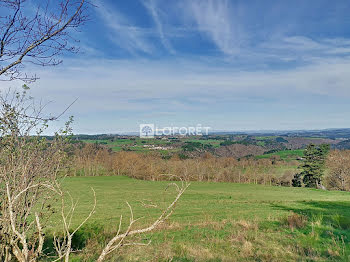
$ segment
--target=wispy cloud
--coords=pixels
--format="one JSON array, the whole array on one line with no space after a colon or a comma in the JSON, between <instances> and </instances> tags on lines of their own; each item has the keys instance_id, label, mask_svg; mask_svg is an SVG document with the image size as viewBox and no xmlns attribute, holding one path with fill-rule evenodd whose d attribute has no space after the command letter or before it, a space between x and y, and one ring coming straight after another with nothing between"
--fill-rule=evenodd
<instances>
[{"instance_id":1,"label":"wispy cloud","mask_svg":"<svg viewBox=\"0 0 350 262\"><path fill-rule=\"evenodd\" d=\"M150 54L154 52L154 47L147 38L147 29L138 27L133 24L131 20L117 10L110 8L106 2L96 2L97 8L95 8L99 18L101 19L110 30L110 39L121 48L125 49L134 54L140 52L146 53Z\"/></svg>"},{"instance_id":2,"label":"wispy cloud","mask_svg":"<svg viewBox=\"0 0 350 262\"><path fill-rule=\"evenodd\" d=\"M237 18L237 12L231 8L230 1L224 0L195 0L190 2L190 12L188 15L193 16L193 18L197 24L200 31L206 34L219 49L224 53L228 55L237 54L246 38L246 33L241 24Z\"/></svg>"},{"instance_id":3,"label":"wispy cloud","mask_svg":"<svg viewBox=\"0 0 350 262\"><path fill-rule=\"evenodd\" d=\"M155 0L146 0L142 2L148 10L154 21L159 35L159 37L163 45L171 54L175 54L176 53L173 47L170 42L165 35L163 29L163 25L159 15L159 11L156 5L156 4Z\"/></svg>"},{"instance_id":4,"label":"wispy cloud","mask_svg":"<svg viewBox=\"0 0 350 262\"><path fill-rule=\"evenodd\" d=\"M331 54L338 55L348 53L349 45L346 43L349 39L342 39L334 35L332 36L338 40L327 39L329 34L328 29L324 29L325 33L321 34L322 30L317 25L322 24L323 28L328 25L325 21L327 17L334 17L332 21L336 20L337 16L335 14L341 15L335 5L329 5L329 10L325 10L310 18L306 15L315 4L310 2L301 5L295 8L295 4L287 2L282 4L278 1L251 1L247 2L243 1L215 0L198 0L184 1L183 14L195 24L200 32L217 47L218 50L228 57L233 56L234 60L238 56L255 56L258 60L262 57L268 57L279 56L284 62L289 55L305 55L309 56L306 52L312 52L312 55L318 55Z\"/></svg>"},{"instance_id":5,"label":"wispy cloud","mask_svg":"<svg viewBox=\"0 0 350 262\"><path fill-rule=\"evenodd\" d=\"M313 40L307 37L301 36L288 36L290 37L285 37L279 40L280 39L273 39L274 43L269 42L262 45L268 48L273 49L279 49L277 50L284 49L304 51L312 51L323 50L329 46L327 46L319 42Z\"/></svg>"},{"instance_id":6,"label":"wispy cloud","mask_svg":"<svg viewBox=\"0 0 350 262\"><path fill-rule=\"evenodd\" d=\"M303 121L317 119L321 112L328 113L341 112L346 115L350 113L347 105L350 98L350 77L347 69L350 65L350 59L331 60L327 59L314 64L291 69L277 70L243 71L235 71L225 66L211 65L189 61L183 61L184 66L179 67L178 62L146 61L137 59L128 61L118 60L111 61L99 60L86 62L78 61L68 63L74 66L41 74L40 85L33 87L33 95L56 101L51 110L58 113L69 101L76 97L80 98L71 109L70 113L78 117L79 130L84 130L91 127L91 121L95 122L94 116L101 124L100 129L120 126L120 118L126 116L129 122L123 128L133 128L141 119L155 121L170 121L165 115L172 114L176 115L169 124L192 120L210 115L207 120L214 121L217 128L248 128L254 124L250 123L237 127L232 124L242 118L254 121L261 111L266 115L273 115L274 119L270 121L255 123L255 128L282 128L276 119L282 119L291 128L300 128L292 122L292 118L298 116ZM340 120L329 119L331 126L350 126L350 122L344 119ZM293 114L290 119L286 119L285 114ZM216 123L213 119L224 118L225 119ZM329 127L325 123L322 127ZM159 117L164 113L164 118Z\"/></svg>"},{"instance_id":7,"label":"wispy cloud","mask_svg":"<svg viewBox=\"0 0 350 262\"><path fill-rule=\"evenodd\" d=\"M235 2L227 0L198 0L171 2L167 2L155 0L140 0L151 17L154 23L154 27L142 27L135 25L135 17L120 13L115 5L112 9L105 1L100 2L99 7L95 10L110 30L110 37L117 45L133 54L162 55L157 49L157 39L169 53L181 56L184 49L175 50L170 40L176 38L178 46L185 47L193 42L200 48L195 51L208 53L208 43L213 43L215 48L229 59L248 61L254 60L265 63L280 61L281 62L295 61L299 59L310 59L324 55L343 55L349 53L349 40L340 38L334 39L311 37L301 31L299 25L289 28L282 20L280 24L270 17L276 17L279 9L265 10L268 22L264 23L264 17L255 17L254 14L264 6L259 2L253 2L249 7L256 11L252 11L240 2ZM297 25L299 21L294 21ZM204 36L199 37L199 33Z\"/></svg>"},{"instance_id":8,"label":"wispy cloud","mask_svg":"<svg viewBox=\"0 0 350 262\"><path fill-rule=\"evenodd\" d=\"M166 124L176 124L181 125L182 121L210 121L215 128L236 129L251 128L255 129L312 128L350 126L349 114L350 84L350 41L348 32L350 21L346 19L350 6L348 2L343 0L343 5L335 5L325 0L315 9L315 1L297 0L293 2L273 0L260 1L202 0L180 0L174 1L148 0L130 1L96 0L97 22L86 35L100 53L94 53L88 42L83 41L83 48L88 55L77 61L65 61L68 66L52 69L44 68L39 74L41 79L33 89L34 96L56 101L51 107L54 112L60 112L64 105L78 97L78 101L73 105L71 113L78 116L79 130L93 130L90 132L107 132L120 129L134 129L140 121L162 121ZM103 25L98 33L105 40L107 35L114 43L102 41L93 34L101 20ZM118 47L135 55L129 55L119 51ZM0 83L1 88L6 83Z\"/></svg>"},{"instance_id":9,"label":"wispy cloud","mask_svg":"<svg viewBox=\"0 0 350 262\"><path fill-rule=\"evenodd\" d=\"M330 59L342 57L350 55L350 44L348 39L337 38L329 39L313 39L309 37L303 36L290 36L286 37L269 39L257 46L256 46L254 51L263 54L268 55L266 54L274 55L278 59L282 61L287 61L306 62L310 63L320 59L323 60L326 58Z\"/></svg>"}]
</instances>

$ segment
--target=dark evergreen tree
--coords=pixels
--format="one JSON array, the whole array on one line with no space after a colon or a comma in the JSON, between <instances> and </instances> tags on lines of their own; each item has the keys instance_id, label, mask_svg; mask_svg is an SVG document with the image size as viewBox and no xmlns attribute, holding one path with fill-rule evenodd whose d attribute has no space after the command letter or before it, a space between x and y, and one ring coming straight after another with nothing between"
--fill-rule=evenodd
<instances>
[{"instance_id":1,"label":"dark evergreen tree","mask_svg":"<svg viewBox=\"0 0 350 262\"><path fill-rule=\"evenodd\" d=\"M302 185L302 177L300 173L296 173L298 174L295 174L293 179L292 180L292 186L295 187L301 187Z\"/></svg>"},{"instance_id":2,"label":"dark evergreen tree","mask_svg":"<svg viewBox=\"0 0 350 262\"><path fill-rule=\"evenodd\" d=\"M330 149L330 145L324 144L318 146L311 144L304 150L304 156L303 163L301 167L303 172L296 174L293 180L293 186L299 187L302 186L301 180L306 187L319 188L323 188L322 179L324 174L325 166L325 161L328 153Z\"/></svg>"}]
</instances>

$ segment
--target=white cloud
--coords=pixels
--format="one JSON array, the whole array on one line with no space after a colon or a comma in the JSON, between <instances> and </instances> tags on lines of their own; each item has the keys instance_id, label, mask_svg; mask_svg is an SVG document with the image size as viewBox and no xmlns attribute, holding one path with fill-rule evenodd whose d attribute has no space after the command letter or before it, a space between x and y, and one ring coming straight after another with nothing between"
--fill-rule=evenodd
<instances>
[{"instance_id":1,"label":"white cloud","mask_svg":"<svg viewBox=\"0 0 350 262\"><path fill-rule=\"evenodd\" d=\"M229 4L230 2L226 0L195 0L190 2L190 13L187 14L193 17L198 26L198 29L206 34L223 53L229 55L237 54L245 41L246 33L237 17L237 12L231 8Z\"/></svg>"},{"instance_id":2,"label":"white cloud","mask_svg":"<svg viewBox=\"0 0 350 262\"><path fill-rule=\"evenodd\" d=\"M311 60L317 57L348 54L350 49L349 39L336 38L332 39L316 39L303 35L291 34L283 23L270 28L263 27L263 22L256 19L248 9L238 3L227 0L198 0L171 2L152 0L141 0L154 21L155 28L143 28L136 26L130 18L121 13L102 2L96 10L100 17L111 30L111 39L120 47L132 53L139 53L156 54L157 50L152 41L157 36L164 47L172 54L182 55L174 48L169 40L174 37L181 37L182 46L187 41L195 40L201 43L201 38L190 38L199 32L205 36L229 59L255 60L259 62L282 61ZM257 9L261 4L253 4L252 8ZM269 10L266 15L274 15L274 11Z\"/></svg>"},{"instance_id":3,"label":"white cloud","mask_svg":"<svg viewBox=\"0 0 350 262\"><path fill-rule=\"evenodd\" d=\"M160 18L156 4L154 0L145 0L143 2L145 6L148 10L154 21L156 25L159 36L161 41L163 45L171 54L175 54L176 53L174 49L169 41L165 35L163 29L163 25Z\"/></svg>"},{"instance_id":4,"label":"white cloud","mask_svg":"<svg viewBox=\"0 0 350 262\"><path fill-rule=\"evenodd\" d=\"M330 59L330 60L341 57L344 59L350 52L350 47L349 40L340 38L328 39L313 39L303 36L290 36L288 37L272 38L263 42L255 48L256 49L250 52L255 55L256 58L260 57L264 58L268 64L270 58L272 60L303 62L314 63L319 60L323 61L326 59Z\"/></svg>"},{"instance_id":5,"label":"white cloud","mask_svg":"<svg viewBox=\"0 0 350 262\"><path fill-rule=\"evenodd\" d=\"M97 60L88 64L80 61L73 66L58 70L42 72L41 78L34 89L37 95L54 100L58 97L58 102L65 102L70 97L79 97L80 108L79 112L130 110L135 112L147 108L160 109L168 101L186 103L188 98L190 100L194 98L213 103L223 102L237 99L249 103L249 99L253 97L252 102L256 102L256 98L263 102L272 99L278 101L284 101L300 97L323 95L333 98L350 98L350 77L348 70L350 63L350 59L320 61L316 64L291 69L258 71L237 71L226 66L206 65L189 61L177 62L170 62L135 60L130 61L116 60ZM286 96L282 94L290 94Z\"/></svg>"},{"instance_id":6,"label":"white cloud","mask_svg":"<svg viewBox=\"0 0 350 262\"><path fill-rule=\"evenodd\" d=\"M322 44L307 37L301 36L291 36L289 37L285 37L279 40L280 39L274 39L264 43L260 46L272 49L280 49L306 51L312 51L323 50L328 47L327 46Z\"/></svg>"},{"instance_id":7,"label":"white cloud","mask_svg":"<svg viewBox=\"0 0 350 262\"><path fill-rule=\"evenodd\" d=\"M333 55L342 54L350 54L350 45L347 47L336 47L332 49L328 50L328 52L326 53L331 54L335 54Z\"/></svg>"},{"instance_id":8,"label":"white cloud","mask_svg":"<svg viewBox=\"0 0 350 262\"><path fill-rule=\"evenodd\" d=\"M96 12L100 18L110 30L110 39L120 47L127 50L131 53L143 52L144 53L149 53L149 54L154 52L154 48L150 42L147 38L147 29L138 27L134 25L127 17L116 10L111 8L107 5L105 1L98 2L94 1L98 8L95 8Z\"/></svg>"},{"instance_id":9,"label":"white cloud","mask_svg":"<svg viewBox=\"0 0 350 262\"><path fill-rule=\"evenodd\" d=\"M213 65L210 60L194 62L187 60L159 61L133 60L64 61L70 66L47 68L40 72L41 79L32 87L32 95L47 101L55 101L48 106L48 110L57 115L77 97L78 100L67 113L77 116L76 132L111 132L115 130L132 130L143 119L154 119L169 124L185 121L195 123L209 121L218 128L222 126L228 128L234 123L231 129L258 128L299 128L307 121L312 129L312 120L321 123L319 127L350 126L350 122L343 118L327 118L330 124L319 122L322 112L349 114L348 103L350 96L350 76L347 71L350 66L350 59L329 59L319 60L307 66L278 70L240 71L225 64L219 65L216 60ZM12 83L0 82L1 89L9 85L16 86ZM261 121L257 119L263 115L271 120Z\"/></svg>"}]
</instances>

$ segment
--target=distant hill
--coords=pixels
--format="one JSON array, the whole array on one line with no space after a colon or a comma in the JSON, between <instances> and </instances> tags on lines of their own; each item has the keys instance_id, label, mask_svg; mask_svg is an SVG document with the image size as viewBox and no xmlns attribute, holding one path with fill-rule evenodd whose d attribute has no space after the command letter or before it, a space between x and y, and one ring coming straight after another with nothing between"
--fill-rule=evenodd
<instances>
[{"instance_id":1,"label":"distant hill","mask_svg":"<svg viewBox=\"0 0 350 262\"><path fill-rule=\"evenodd\" d=\"M226 134L236 134L234 135L241 134L245 134L253 136L277 136L298 137L325 138L329 139L333 139L333 140L342 138L349 139L350 139L350 128L341 128L337 129L333 129L315 130L304 130L282 131L258 131L236 132L228 132L230 131L224 132L225 131L219 132L213 132L210 134L217 134L221 135Z\"/></svg>"},{"instance_id":2,"label":"distant hill","mask_svg":"<svg viewBox=\"0 0 350 262\"><path fill-rule=\"evenodd\" d=\"M218 156L223 157L231 157L240 158L248 156L254 156L261 155L266 151L263 147L254 145L234 144L227 146L223 146L215 150L215 154Z\"/></svg>"},{"instance_id":3,"label":"distant hill","mask_svg":"<svg viewBox=\"0 0 350 262\"><path fill-rule=\"evenodd\" d=\"M350 139L348 139L343 141L342 141L332 146L332 148L342 150L350 149Z\"/></svg>"}]
</instances>

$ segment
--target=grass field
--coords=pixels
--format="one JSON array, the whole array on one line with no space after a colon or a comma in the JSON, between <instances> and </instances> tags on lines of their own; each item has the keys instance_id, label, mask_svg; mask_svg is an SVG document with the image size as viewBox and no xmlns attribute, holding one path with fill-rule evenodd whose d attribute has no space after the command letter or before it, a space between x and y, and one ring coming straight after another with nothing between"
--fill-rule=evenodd
<instances>
[{"instance_id":1,"label":"grass field","mask_svg":"<svg viewBox=\"0 0 350 262\"><path fill-rule=\"evenodd\" d=\"M277 138L277 136L257 136L255 137L254 138L254 139L259 140L273 140Z\"/></svg>"},{"instance_id":2,"label":"grass field","mask_svg":"<svg viewBox=\"0 0 350 262\"><path fill-rule=\"evenodd\" d=\"M183 141L190 142L199 142L206 145L211 145L215 148L216 148L220 147L220 143L224 142L225 140L208 139L204 140L198 139L193 139L189 138L191 139L187 139Z\"/></svg>"},{"instance_id":3,"label":"grass field","mask_svg":"<svg viewBox=\"0 0 350 262\"><path fill-rule=\"evenodd\" d=\"M111 261L294 261L349 261L350 219L350 193L300 188L291 188L241 184L193 182L179 203L175 213L162 229L144 236L136 241L146 242L150 239L152 243L145 247L126 247L112 257ZM65 180L64 187L71 192L74 198L79 198L79 206L76 212L74 223L78 223L88 213L92 203L91 186L95 189L98 203L96 212L78 237L84 239L84 230L89 232L89 238L98 240L86 242L84 251L75 255L74 261L87 261L96 257L95 252L116 229L121 213L126 220L128 216L127 200L133 206L136 217L144 217L137 226L145 225L154 219L163 207L171 200L175 193L171 190L164 190L168 182L139 181L125 177L72 177ZM156 204L156 208L145 208L141 202ZM58 225L54 226L48 231L59 230Z\"/></svg>"},{"instance_id":4,"label":"grass field","mask_svg":"<svg viewBox=\"0 0 350 262\"><path fill-rule=\"evenodd\" d=\"M299 157L303 157L304 153L304 149L299 149L297 150L285 150L272 153L261 155L256 157L259 159L268 158L269 158L273 156L278 156L283 160L294 160L298 158Z\"/></svg>"}]
</instances>

